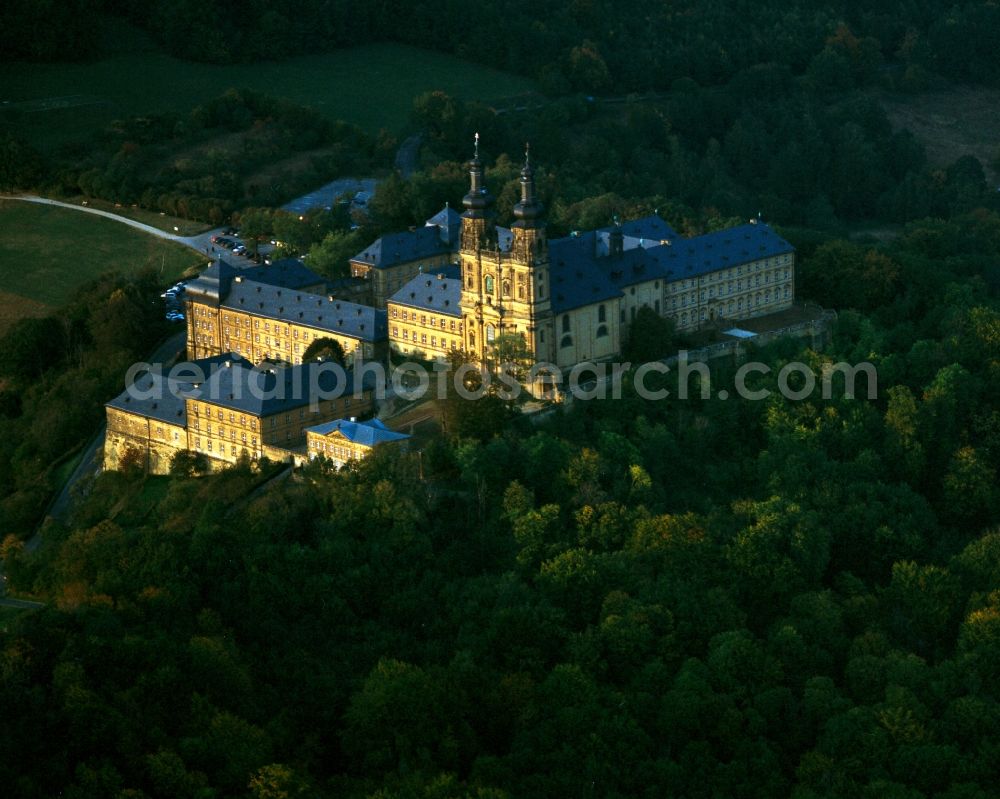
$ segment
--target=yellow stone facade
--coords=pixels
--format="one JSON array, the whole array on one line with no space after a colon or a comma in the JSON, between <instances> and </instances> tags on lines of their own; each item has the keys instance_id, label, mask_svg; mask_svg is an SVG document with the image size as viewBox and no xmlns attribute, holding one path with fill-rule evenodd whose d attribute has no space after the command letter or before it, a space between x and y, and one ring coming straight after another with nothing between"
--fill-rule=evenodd
<instances>
[{"instance_id":1,"label":"yellow stone facade","mask_svg":"<svg viewBox=\"0 0 1000 799\"><path fill-rule=\"evenodd\" d=\"M322 374L324 395L306 396L316 374L298 374L298 380L284 383L285 393L276 391L282 371L260 376L273 382L262 387L261 399L254 398L248 374L256 374L249 363L235 357L178 366L195 368L205 376L205 382L181 382L185 377L170 381L161 376L141 375L132 388L139 390L134 394L127 390L106 405L107 429L104 450L104 464L106 469L119 469L127 459L153 474L167 474L175 453L185 450L205 455L212 469L231 465L242 457L283 461L305 460L306 428L348 416L366 416L375 410L374 385L359 389L347 384L336 397L331 387L337 384L337 375ZM247 374L219 374L220 370L245 369ZM320 370L320 364L294 368ZM295 395L296 385L302 389Z\"/></svg>"},{"instance_id":2,"label":"yellow stone facade","mask_svg":"<svg viewBox=\"0 0 1000 799\"><path fill-rule=\"evenodd\" d=\"M339 469L348 463L360 461L367 457L376 448L405 449L406 441L402 440L379 443L373 445L352 441L339 431L334 431L324 434L307 431L307 455L310 460L317 458L325 458L333 463Z\"/></svg>"},{"instance_id":3,"label":"yellow stone facade","mask_svg":"<svg viewBox=\"0 0 1000 799\"><path fill-rule=\"evenodd\" d=\"M187 433L183 424L172 424L142 414L107 408L107 429L104 447L104 469L118 470L131 450L138 456L138 462L151 474L168 474L171 461L176 452L187 448Z\"/></svg>"},{"instance_id":4,"label":"yellow stone facade","mask_svg":"<svg viewBox=\"0 0 1000 799\"><path fill-rule=\"evenodd\" d=\"M371 264L353 258L350 262L351 276L369 281L372 304L378 308L385 308L389 299L409 281L421 273L429 271L437 267L446 265L452 261L452 253L445 253L425 256L388 267L376 268Z\"/></svg>"},{"instance_id":5,"label":"yellow stone facade","mask_svg":"<svg viewBox=\"0 0 1000 799\"><path fill-rule=\"evenodd\" d=\"M794 253L786 253L709 273L698 278L675 281L668 284L665 299L666 315L674 319L678 329L686 331L722 319L746 319L777 312L791 307L794 301L795 261Z\"/></svg>"},{"instance_id":6,"label":"yellow stone facade","mask_svg":"<svg viewBox=\"0 0 1000 799\"><path fill-rule=\"evenodd\" d=\"M681 333L787 310L794 302L795 254L791 247L760 221L692 238L679 237L663 220L653 217L548 242L527 155L521 175L521 201L514 206L515 222L509 230L495 227L478 153L470 163L470 192L466 195L455 257L460 270L459 318L434 316L429 302L410 303L412 281L388 300L390 347L398 353L445 357L455 345L476 360L488 364L512 355L565 368L587 360L608 360L619 356L630 325L643 307L672 320Z\"/></svg>"},{"instance_id":7,"label":"yellow stone facade","mask_svg":"<svg viewBox=\"0 0 1000 799\"><path fill-rule=\"evenodd\" d=\"M305 407L260 417L238 411L210 401L189 399L185 402L189 422L187 433L187 447L190 451L203 453L209 458L231 464L236 462L244 452L252 459L258 459L265 455L274 459L284 460L304 443L306 428L349 414L368 414L374 410L373 394L369 389L359 398L350 396L319 402L315 410ZM281 450L285 457L275 458L274 450Z\"/></svg>"},{"instance_id":8,"label":"yellow stone facade","mask_svg":"<svg viewBox=\"0 0 1000 799\"><path fill-rule=\"evenodd\" d=\"M356 351L364 359L369 360L381 357L385 348L385 331L384 312L336 298L247 282L238 277L233 281L234 291L239 290L239 301L189 292L186 301L187 346L189 359L209 358L235 352L255 364L268 360L301 365L303 354L315 340L323 338L337 341L348 356ZM265 301L255 303L254 288Z\"/></svg>"}]
</instances>

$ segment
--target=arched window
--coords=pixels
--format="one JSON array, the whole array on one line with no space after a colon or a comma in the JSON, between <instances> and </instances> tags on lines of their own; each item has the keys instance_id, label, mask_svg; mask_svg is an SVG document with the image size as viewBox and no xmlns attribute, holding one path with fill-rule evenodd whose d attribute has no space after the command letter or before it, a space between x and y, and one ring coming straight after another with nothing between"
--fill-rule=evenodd
<instances>
[{"instance_id":1,"label":"arched window","mask_svg":"<svg viewBox=\"0 0 1000 799\"><path fill-rule=\"evenodd\" d=\"M485 278L485 291L488 293L494 293L494 277L488 274Z\"/></svg>"},{"instance_id":2,"label":"arched window","mask_svg":"<svg viewBox=\"0 0 1000 799\"><path fill-rule=\"evenodd\" d=\"M560 343L560 347L564 348L572 346L572 336L567 334L562 336Z\"/></svg>"},{"instance_id":3,"label":"arched window","mask_svg":"<svg viewBox=\"0 0 1000 799\"><path fill-rule=\"evenodd\" d=\"M598 323L606 323L606 307L604 304L600 304L598 310Z\"/></svg>"},{"instance_id":4,"label":"arched window","mask_svg":"<svg viewBox=\"0 0 1000 799\"><path fill-rule=\"evenodd\" d=\"M608 335L608 331L607 326L602 324L597 327L596 334L596 338L607 337Z\"/></svg>"},{"instance_id":5,"label":"arched window","mask_svg":"<svg viewBox=\"0 0 1000 799\"><path fill-rule=\"evenodd\" d=\"M495 340L495 329L492 325L488 325L485 330L487 344L488 343L492 344Z\"/></svg>"},{"instance_id":6,"label":"arched window","mask_svg":"<svg viewBox=\"0 0 1000 799\"><path fill-rule=\"evenodd\" d=\"M562 318L562 333L570 333L570 318L568 314L564 314Z\"/></svg>"},{"instance_id":7,"label":"arched window","mask_svg":"<svg viewBox=\"0 0 1000 799\"><path fill-rule=\"evenodd\" d=\"M728 313L732 314L734 311L734 303L731 299L728 303Z\"/></svg>"}]
</instances>

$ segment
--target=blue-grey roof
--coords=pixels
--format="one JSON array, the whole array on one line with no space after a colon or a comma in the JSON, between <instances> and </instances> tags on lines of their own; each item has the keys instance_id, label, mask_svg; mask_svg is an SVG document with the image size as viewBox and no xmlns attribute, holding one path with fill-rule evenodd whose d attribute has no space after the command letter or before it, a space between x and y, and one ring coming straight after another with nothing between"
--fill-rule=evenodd
<instances>
[{"instance_id":1,"label":"blue-grey roof","mask_svg":"<svg viewBox=\"0 0 1000 799\"><path fill-rule=\"evenodd\" d=\"M283 258L268 265L252 266L237 273L246 279L261 283L295 289L300 289L323 284L324 278L306 267L301 260L294 258Z\"/></svg>"},{"instance_id":2,"label":"blue-grey roof","mask_svg":"<svg viewBox=\"0 0 1000 799\"><path fill-rule=\"evenodd\" d=\"M551 307L554 313L560 313L587 305L621 296L621 291L610 279L610 259L598 257L596 250L596 232L589 232L581 235L551 240L549 246Z\"/></svg>"},{"instance_id":3,"label":"blue-grey roof","mask_svg":"<svg viewBox=\"0 0 1000 799\"><path fill-rule=\"evenodd\" d=\"M498 247L502 252L508 252L512 246L513 240L513 233L512 229L499 226L496 226L497 241Z\"/></svg>"},{"instance_id":4,"label":"blue-grey roof","mask_svg":"<svg viewBox=\"0 0 1000 799\"><path fill-rule=\"evenodd\" d=\"M217 305L227 295L233 279L240 271L220 257L206 268L198 277L187 284L185 291L189 297L195 297L202 301L208 301Z\"/></svg>"},{"instance_id":5,"label":"blue-grey roof","mask_svg":"<svg viewBox=\"0 0 1000 799\"><path fill-rule=\"evenodd\" d=\"M367 306L277 286L273 286L240 278L235 279L222 307L303 325L370 342L384 341L387 337L386 311Z\"/></svg>"},{"instance_id":6,"label":"blue-grey roof","mask_svg":"<svg viewBox=\"0 0 1000 799\"><path fill-rule=\"evenodd\" d=\"M460 271L458 265L448 265L429 270L418 275L409 281L389 299L391 303L433 312L458 318L461 314L460 304L461 290Z\"/></svg>"},{"instance_id":7,"label":"blue-grey roof","mask_svg":"<svg viewBox=\"0 0 1000 799\"><path fill-rule=\"evenodd\" d=\"M426 226L435 226L439 229L442 239L447 241L452 248L456 246L460 236L461 230L461 215L447 204L444 208L425 222Z\"/></svg>"},{"instance_id":8,"label":"blue-grey roof","mask_svg":"<svg viewBox=\"0 0 1000 799\"><path fill-rule=\"evenodd\" d=\"M669 280L677 280L705 274L762 259L795 252L793 246L778 235L766 223L749 223L687 239L675 239L672 245L659 247L646 251L648 255L655 256L659 265L665 270Z\"/></svg>"},{"instance_id":9,"label":"blue-grey roof","mask_svg":"<svg viewBox=\"0 0 1000 799\"><path fill-rule=\"evenodd\" d=\"M624 222L620 225L623 235L631 238L652 240L658 242L677 238L678 234L668 223L657 215L650 215L636 220ZM600 228L601 232L610 232L613 227Z\"/></svg>"},{"instance_id":10,"label":"blue-grey roof","mask_svg":"<svg viewBox=\"0 0 1000 799\"><path fill-rule=\"evenodd\" d=\"M414 230L383 235L361 252L354 256L351 261L365 263L377 268L386 268L427 257L431 257L452 252L451 243L442 240L440 229L436 226L425 226Z\"/></svg>"},{"instance_id":11,"label":"blue-grey roof","mask_svg":"<svg viewBox=\"0 0 1000 799\"><path fill-rule=\"evenodd\" d=\"M365 446L372 447L379 444L409 439L410 435L392 431L377 419L360 422L341 419L308 428L305 431L320 435L327 435L333 432L339 432L350 441Z\"/></svg>"},{"instance_id":12,"label":"blue-grey roof","mask_svg":"<svg viewBox=\"0 0 1000 799\"><path fill-rule=\"evenodd\" d=\"M549 242L549 255L552 278L551 299L553 312L560 313L600 301L622 296L622 288L651 280L661 279L667 282L695 277L745 263L794 251L791 245L779 236L765 223L743 225L687 239L678 237L669 239L671 243L625 249L619 256L608 254L607 229L582 233Z\"/></svg>"},{"instance_id":13,"label":"blue-grey roof","mask_svg":"<svg viewBox=\"0 0 1000 799\"><path fill-rule=\"evenodd\" d=\"M232 354L211 357L184 363L171 368L155 365L161 370L143 372L134 381L132 385L111 401L107 402L105 406L175 425L186 426L186 407L185 400L195 389L196 375L208 376L212 371L221 367L228 361L241 361L240 355ZM248 361L242 361L246 366L250 365ZM177 376L171 379L171 373Z\"/></svg>"},{"instance_id":14,"label":"blue-grey roof","mask_svg":"<svg viewBox=\"0 0 1000 799\"><path fill-rule=\"evenodd\" d=\"M308 407L313 402L351 396L355 393L354 374L326 363L313 361L292 366L262 364L254 368L249 362L234 355L213 370L202 384L191 392L190 397L228 409L261 417ZM365 372L364 377L364 389L374 388L373 376Z\"/></svg>"}]
</instances>

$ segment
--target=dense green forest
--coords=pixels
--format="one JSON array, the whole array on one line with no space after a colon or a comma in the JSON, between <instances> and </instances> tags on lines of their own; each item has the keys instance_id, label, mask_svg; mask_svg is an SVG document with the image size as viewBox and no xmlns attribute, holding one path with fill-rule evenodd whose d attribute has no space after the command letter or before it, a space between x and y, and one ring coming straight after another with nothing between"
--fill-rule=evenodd
<instances>
[{"instance_id":1,"label":"dense green forest","mask_svg":"<svg viewBox=\"0 0 1000 799\"><path fill-rule=\"evenodd\" d=\"M204 477L183 460L169 478L106 472L87 486L66 523L47 522L39 551L25 552L70 455L92 435L126 368L166 336L155 275L102 277L55 317L17 322L0 339L0 526L8 587L46 601L46 609L0 616L0 793L20 799L334 798L399 799L687 796L983 799L997 795L1000 769L1000 207L976 158L935 167L910 133L894 131L871 90L919 91L938 78L996 84L1000 10L994 2L957 2L944 11L926 0L745 2L397 3L74 0L57 4L15 0L0 7L2 58L43 60L100 58L107 17L125 17L178 57L224 62L320 51L375 39L415 43L537 78L544 92L527 111L502 112L433 92L415 100L411 128L424 134L418 172L381 183L369 226L353 231L343 209L296 218L268 210L314 177L389 166L396 145L273 98L236 90L185 115L121 120L94 140L48 153L8 136L0 141L0 187L89 194L216 222L234 213L249 238L274 234L330 277L377 233L419 223L466 192L471 133L479 131L501 222L510 219L523 143L529 139L552 235L657 211L687 234L763 212L797 248L797 296L839 311L823 351L786 339L748 353L773 368L754 386L773 389L780 364L869 361L878 369L878 394L792 400L642 399L628 386L621 400L579 402L532 423L497 398L446 404L447 429L414 455L379 455L338 473L315 464L280 483L248 464ZM254 184L271 161L326 153L298 176ZM737 364L717 362L714 386L729 386ZM856 234L875 223L889 232L876 241Z\"/></svg>"},{"instance_id":2,"label":"dense green forest","mask_svg":"<svg viewBox=\"0 0 1000 799\"><path fill-rule=\"evenodd\" d=\"M145 30L170 53L186 59L224 62L280 58L296 53L321 52L372 41L394 41L439 49L478 62L539 78L552 91L633 91L669 88L673 80L687 76L704 85L725 82L746 67L767 62L788 64L797 72L868 74L886 64L899 65L914 81L929 70L952 79L994 82L1000 77L995 51L1000 29L1000 8L987 0L966 0L943 6L930 0L890 0L874 5L853 0L790 0L786 2L705 0L577 0L567 3L541 4L522 0L478 4L472 8L460 0L442 0L433 4L390 0L363 3L357 0L284 0L244 3L228 0L156 0L139 4L116 0L74 0L58 3L12 0L0 11L0 50L9 58L33 60L71 60L99 57L107 45L107 18L121 17ZM828 34L843 22L856 34L849 52L824 47Z\"/></svg>"},{"instance_id":3,"label":"dense green forest","mask_svg":"<svg viewBox=\"0 0 1000 799\"><path fill-rule=\"evenodd\" d=\"M3 534L26 537L37 528L54 493L68 476L61 469L98 430L104 418L104 403L120 392L125 371L132 363L147 357L158 341L177 331L164 322L159 275L150 270L129 278L110 273L82 288L75 299L52 316L20 319L0 336L0 439L7 443L0 451L0 512Z\"/></svg>"},{"instance_id":4,"label":"dense green forest","mask_svg":"<svg viewBox=\"0 0 1000 799\"><path fill-rule=\"evenodd\" d=\"M1000 12L993 2L954 4L945 15L928 2L889 2L875 10L854 2L733 3L585 2L547 6L513 3L479 5L471 16L461 3L297 3L239 4L118 3L111 0L80 0L64 4L12 3L3 7L0 34L13 40L1 49L7 58L98 58L103 20L117 14L146 29L170 52L189 59L251 60L348 46L351 42L400 41L449 51L464 58L537 78L546 96L525 100L530 110L499 114L484 105L434 93L417 99L410 128L425 134L421 172L404 190L390 182L370 234L426 219L428 209L462 194L459 162L468 157L468 138L479 129L489 158L504 156L492 179L508 188L501 209L513 203L515 163L527 138L534 142L559 230L589 222L599 207L605 225L613 206L664 208L675 202L694 220L763 213L769 220L832 230L861 221L895 223L951 214L994 203L981 162L968 156L945 168L930 165L914 136L893 129L872 90L915 92L943 78L990 85L999 78L994 45L1000 35ZM397 140L385 132L375 138L279 99L236 89L190 113L120 120L95 138L44 153L9 134L0 139L0 187L92 196L215 223L248 206L275 205L341 174L368 174L391 166ZM73 28L81 29L69 47L64 39ZM36 25L37 14L61 22Z\"/></svg>"},{"instance_id":5,"label":"dense green forest","mask_svg":"<svg viewBox=\"0 0 1000 799\"><path fill-rule=\"evenodd\" d=\"M101 474L68 526L49 525L40 554L27 558L13 537L4 546L11 583L48 599L50 606L9 624L0 661L0 781L17 797L400 797L685 796L988 797L1000 779L1000 706L996 689L1000 624L1000 411L1000 312L996 298L1000 215L977 211L951 220L915 223L890 245L800 240L800 292L841 309L828 352L818 354L789 339L752 354L767 363L870 360L879 369L878 397L784 400L775 392L767 401L623 399L580 403L538 425L509 416L501 401L450 405L450 435L433 440L421 457L376 457L338 474L317 467L248 497L261 477L246 466L208 477L148 478L137 472ZM6 439L34 436L9 420ZM45 369L30 377L45 387L55 378Z\"/></svg>"}]
</instances>

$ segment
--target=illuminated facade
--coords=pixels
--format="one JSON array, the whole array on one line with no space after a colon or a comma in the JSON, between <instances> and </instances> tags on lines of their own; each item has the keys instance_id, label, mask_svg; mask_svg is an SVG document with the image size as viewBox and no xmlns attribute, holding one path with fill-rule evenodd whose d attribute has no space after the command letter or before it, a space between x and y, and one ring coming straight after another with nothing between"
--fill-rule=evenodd
<instances>
[{"instance_id":1,"label":"illuminated facade","mask_svg":"<svg viewBox=\"0 0 1000 799\"><path fill-rule=\"evenodd\" d=\"M476 152L469 164L470 184L452 259L458 267L430 268L411 276L388 300L390 345L395 352L432 359L458 349L484 363L512 356L568 367L584 361L617 358L632 321L643 306L673 321L681 332L773 313L789 308L794 302L794 248L760 220L691 238L682 237L657 215L553 240L547 239L542 206L536 196L533 170L527 152L520 178L521 198L514 208L515 221L510 228L496 226L476 142Z\"/></svg>"}]
</instances>

